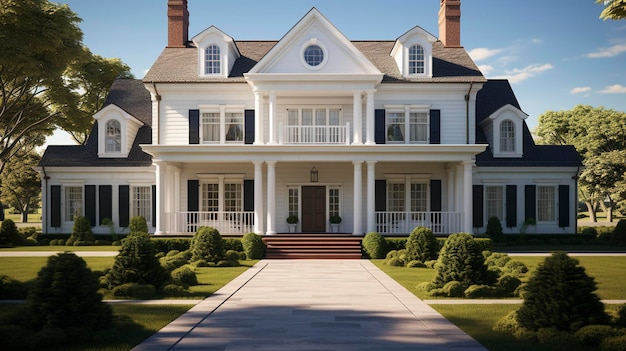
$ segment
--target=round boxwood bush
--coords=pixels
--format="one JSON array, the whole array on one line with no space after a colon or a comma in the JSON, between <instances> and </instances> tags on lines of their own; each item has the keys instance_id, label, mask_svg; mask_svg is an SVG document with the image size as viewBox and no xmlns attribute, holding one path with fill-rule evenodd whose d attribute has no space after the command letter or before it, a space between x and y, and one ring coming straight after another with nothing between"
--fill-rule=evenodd
<instances>
[{"instance_id":1,"label":"round boxwood bush","mask_svg":"<svg viewBox=\"0 0 626 351\"><path fill-rule=\"evenodd\" d=\"M488 285L470 285L464 292L465 297L470 299L479 298L494 297L497 293L496 288Z\"/></svg>"},{"instance_id":2,"label":"round boxwood bush","mask_svg":"<svg viewBox=\"0 0 626 351\"><path fill-rule=\"evenodd\" d=\"M252 260L261 259L264 257L266 248L261 236L257 235L254 233L248 233L243 236L242 241L243 248L247 258Z\"/></svg>"},{"instance_id":3,"label":"round boxwood bush","mask_svg":"<svg viewBox=\"0 0 626 351\"><path fill-rule=\"evenodd\" d=\"M456 281L453 281L446 283L442 289L446 296L451 297L463 297L464 293L463 288L460 282Z\"/></svg>"},{"instance_id":4,"label":"round boxwood bush","mask_svg":"<svg viewBox=\"0 0 626 351\"><path fill-rule=\"evenodd\" d=\"M560 331L573 332L587 325L598 324L607 324L609 319L599 298L594 292L596 288L595 280L586 274L584 267L578 265L578 261L561 252L557 252L546 258L543 263L539 265L527 283L524 294L524 301L517 314L519 325L531 331L536 331L542 328L554 328Z\"/></svg>"},{"instance_id":5,"label":"round boxwood bush","mask_svg":"<svg viewBox=\"0 0 626 351\"><path fill-rule=\"evenodd\" d=\"M150 284L140 284L130 282L132 283L127 283L117 286L115 286L112 290L113 295L117 297L127 297L143 299L148 299L153 297L156 293L156 289L154 285Z\"/></svg>"},{"instance_id":6,"label":"round boxwood bush","mask_svg":"<svg viewBox=\"0 0 626 351\"><path fill-rule=\"evenodd\" d=\"M74 217L74 222L73 231L70 237L66 243L66 245L70 245L67 243L71 242L70 246L84 246L93 245L95 239L92 230L90 221L87 217L83 216ZM78 245L75 244L79 241Z\"/></svg>"},{"instance_id":7,"label":"round boxwood bush","mask_svg":"<svg viewBox=\"0 0 626 351\"><path fill-rule=\"evenodd\" d=\"M487 223L486 230L485 234L494 240L498 240L502 238L503 234L503 230L501 222L497 217L494 216L489 218Z\"/></svg>"},{"instance_id":8,"label":"round boxwood bush","mask_svg":"<svg viewBox=\"0 0 626 351\"><path fill-rule=\"evenodd\" d=\"M416 227L410 234L406 243L406 255L408 261L416 260L424 262L437 259L440 247L436 237L430 229L423 227Z\"/></svg>"},{"instance_id":9,"label":"round boxwood bush","mask_svg":"<svg viewBox=\"0 0 626 351\"><path fill-rule=\"evenodd\" d=\"M441 251L437 262L435 266L436 274L432 282L436 288L441 288L447 283L453 281L457 281L461 283L464 291L471 285L491 284L488 278L487 267L484 263L484 257L480 247L476 243L473 237L467 233L457 233L449 236L444 245Z\"/></svg>"},{"instance_id":10,"label":"round boxwood bush","mask_svg":"<svg viewBox=\"0 0 626 351\"><path fill-rule=\"evenodd\" d=\"M387 251L387 243L384 237L380 234L376 232L371 232L366 234L362 241L363 250L367 254L369 258L376 259L382 259L386 257Z\"/></svg>"},{"instance_id":11,"label":"round boxwood bush","mask_svg":"<svg viewBox=\"0 0 626 351\"><path fill-rule=\"evenodd\" d=\"M626 242L626 219L620 219L616 225L613 231L613 233L611 237L613 241L619 244L625 244Z\"/></svg>"},{"instance_id":12,"label":"round boxwood bush","mask_svg":"<svg viewBox=\"0 0 626 351\"><path fill-rule=\"evenodd\" d=\"M190 246L190 250L192 254L191 261L204 260L208 262L214 262L216 263L224 259L224 247L222 238L218 230L212 227L204 227L200 227L192 239Z\"/></svg>"},{"instance_id":13,"label":"round boxwood bush","mask_svg":"<svg viewBox=\"0 0 626 351\"><path fill-rule=\"evenodd\" d=\"M608 325L589 325L584 327L583 327L576 331L575 336L580 343L584 345L595 346L599 346L602 341L606 339L612 337L619 336L623 333L618 329Z\"/></svg>"},{"instance_id":14,"label":"round boxwood bush","mask_svg":"<svg viewBox=\"0 0 626 351\"><path fill-rule=\"evenodd\" d=\"M12 219L5 219L0 226L0 244L17 245L22 245L23 239L19 232L15 223Z\"/></svg>"},{"instance_id":15,"label":"round boxwood bush","mask_svg":"<svg viewBox=\"0 0 626 351\"><path fill-rule=\"evenodd\" d=\"M112 311L109 305L102 301L102 296L98 293L99 285L98 279L88 267L84 260L72 253L68 252L49 257L46 265L40 270L27 298L27 310L26 315L30 325L35 331L47 328L58 328L67 329L73 327L87 327L93 330L100 330L110 326L112 318Z\"/></svg>"},{"instance_id":16,"label":"round boxwood bush","mask_svg":"<svg viewBox=\"0 0 626 351\"><path fill-rule=\"evenodd\" d=\"M175 269L171 273L173 281L178 284L185 286L193 286L198 284L197 276L193 269L190 266L186 265Z\"/></svg>"},{"instance_id":17,"label":"round boxwood bush","mask_svg":"<svg viewBox=\"0 0 626 351\"><path fill-rule=\"evenodd\" d=\"M141 216L135 216L130 219L129 228L131 233L137 232L138 233L148 233L148 226L145 218Z\"/></svg>"}]
</instances>

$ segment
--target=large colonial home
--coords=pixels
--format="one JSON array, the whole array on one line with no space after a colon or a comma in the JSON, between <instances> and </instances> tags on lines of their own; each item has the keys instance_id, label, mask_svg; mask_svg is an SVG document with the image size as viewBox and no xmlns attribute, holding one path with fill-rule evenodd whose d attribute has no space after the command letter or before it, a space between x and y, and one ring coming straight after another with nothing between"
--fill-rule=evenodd
<instances>
[{"instance_id":1,"label":"large colonial home","mask_svg":"<svg viewBox=\"0 0 626 351\"><path fill-rule=\"evenodd\" d=\"M572 233L576 228L577 175L582 162L573 147L535 145L525 122L526 117L507 80L486 80L460 42L460 0L441 0L438 38L417 25L391 40L351 41L316 8L311 9L279 40L242 41L213 26L189 38L187 0L168 0L168 44L142 80L118 80L113 85L104 108L94 115L95 125L85 146L49 146L41 161L44 212L43 231L49 233L70 233L76 215L88 216L96 233L108 233L111 228L101 225L104 218L112 219L118 232L124 231L132 216L144 216L155 234L194 233L200 225L214 226L223 234L329 233L340 217L339 232L357 235L375 231L387 235L407 234L417 226L427 226L439 235L457 232L483 233L489 218L498 217L506 234L531 229L538 233Z\"/></svg>"}]
</instances>

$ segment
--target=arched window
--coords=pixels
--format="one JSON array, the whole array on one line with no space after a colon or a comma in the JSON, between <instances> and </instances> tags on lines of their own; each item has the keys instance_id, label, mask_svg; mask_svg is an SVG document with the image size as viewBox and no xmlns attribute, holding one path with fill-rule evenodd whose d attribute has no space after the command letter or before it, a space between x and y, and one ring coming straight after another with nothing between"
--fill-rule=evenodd
<instances>
[{"instance_id":1,"label":"arched window","mask_svg":"<svg viewBox=\"0 0 626 351\"><path fill-rule=\"evenodd\" d=\"M216 45L210 45L205 49L204 56L204 63L205 61L204 69L204 73L208 75L213 74L221 74L221 61L220 48Z\"/></svg>"},{"instance_id":2,"label":"arched window","mask_svg":"<svg viewBox=\"0 0 626 351\"><path fill-rule=\"evenodd\" d=\"M110 153L117 153L121 152L121 125L119 121L115 120L111 120L106 123L105 129L106 127L105 140L105 152Z\"/></svg>"},{"instance_id":3,"label":"arched window","mask_svg":"<svg viewBox=\"0 0 626 351\"><path fill-rule=\"evenodd\" d=\"M500 152L515 152L515 124L510 120L504 120L500 125Z\"/></svg>"},{"instance_id":4,"label":"arched window","mask_svg":"<svg viewBox=\"0 0 626 351\"><path fill-rule=\"evenodd\" d=\"M414 45L409 48L408 66L409 70L409 74L425 74L425 56L423 47L420 45Z\"/></svg>"}]
</instances>

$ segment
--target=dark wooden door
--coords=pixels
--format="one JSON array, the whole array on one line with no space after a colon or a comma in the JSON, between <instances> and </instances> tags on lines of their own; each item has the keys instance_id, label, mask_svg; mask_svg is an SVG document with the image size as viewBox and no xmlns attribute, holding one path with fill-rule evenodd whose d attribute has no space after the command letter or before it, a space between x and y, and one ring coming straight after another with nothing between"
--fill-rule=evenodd
<instances>
[{"instance_id":1,"label":"dark wooden door","mask_svg":"<svg viewBox=\"0 0 626 351\"><path fill-rule=\"evenodd\" d=\"M302 232L315 232L322 233L326 231L326 190L325 186L302 186Z\"/></svg>"}]
</instances>

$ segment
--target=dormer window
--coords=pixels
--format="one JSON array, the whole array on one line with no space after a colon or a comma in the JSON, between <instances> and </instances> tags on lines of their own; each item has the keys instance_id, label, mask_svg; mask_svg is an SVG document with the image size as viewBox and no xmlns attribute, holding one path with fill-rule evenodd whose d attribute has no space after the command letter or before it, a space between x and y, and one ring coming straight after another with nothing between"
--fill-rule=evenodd
<instances>
[{"instance_id":1,"label":"dormer window","mask_svg":"<svg viewBox=\"0 0 626 351\"><path fill-rule=\"evenodd\" d=\"M523 157L523 153L524 147L523 143L524 121L527 117L525 113L513 105L507 104L494 112L480 123L495 158L516 158Z\"/></svg>"},{"instance_id":2,"label":"dormer window","mask_svg":"<svg viewBox=\"0 0 626 351\"><path fill-rule=\"evenodd\" d=\"M500 125L500 152L506 153L507 152L515 152L515 124L510 120L503 120Z\"/></svg>"},{"instance_id":3,"label":"dormer window","mask_svg":"<svg viewBox=\"0 0 626 351\"><path fill-rule=\"evenodd\" d=\"M209 45L204 51L204 71L205 75L221 74L221 59L220 48L216 45Z\"/></svg>"},{"instance_id":4,"label":"dormer window","mask_svg":"<svg viewBox=\"0 0 626 351\"><path fill-rule=\"evenodd\" d=\"M408 66L409 64L409 74L411 75L420 74L424 74L425 70L425 59L424 48L420 45L414 45L409 48Z\"/></svg>"},{"instance_id":5,"label":"dormer window","mask_svg":"<svg viewBox=\"0 0 626 351\"><path fill-rule=\"evenodd\" d=\"M117 120L111 120L106 123L105 144L105 153L117 153L121 152L121 123Z\"/></svg>"}]
</instances>

